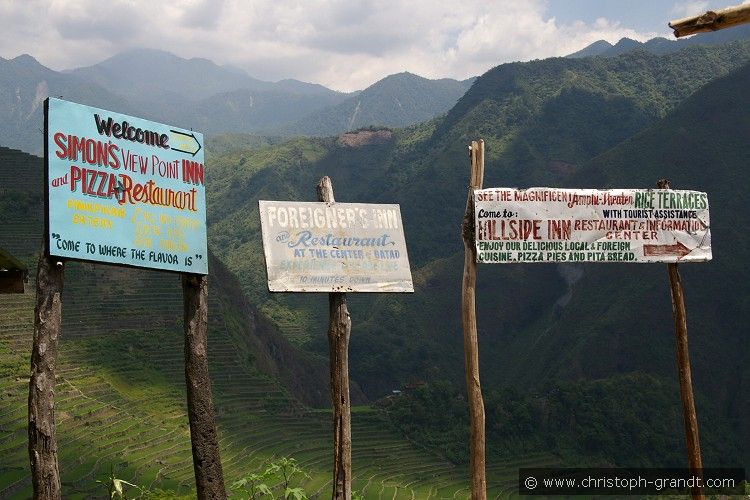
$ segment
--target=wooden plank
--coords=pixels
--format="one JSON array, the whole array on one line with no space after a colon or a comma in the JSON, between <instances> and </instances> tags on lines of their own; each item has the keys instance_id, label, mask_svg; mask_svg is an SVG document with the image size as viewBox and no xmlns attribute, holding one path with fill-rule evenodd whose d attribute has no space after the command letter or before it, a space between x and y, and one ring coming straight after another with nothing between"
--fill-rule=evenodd
<instances>
[{"instance_id":1,"label":"wooden plank","mask_svg":"<svg viewBox=\"0 0 750 500\"><path fill-rule=\"evenodd\" d=\"M351 331L351 319L348 311L345 293L329 293L329 326L328 330L330 374L330 388L333 411L334 453L334 466L332 500L351 500L352 470L351 408L350 401L348 362L348 348ZM319 201L330 203L335 202L331 179L326 175L317 184L317 193Z\"/></svg>"},{"instance_id":2,"label":"wooden plank","mask_svg":"<svg viewBox=\"0 0 750 500\"><path fill-rule=\"evenodd\" d=\"M64 270L61 262L53 261L43 251L40 257L37 272L37 285L28 405L28 447L33 489L33 499L38 500L59 500L61 496L61 487L59 470L54 407L55 372L61 321Z\"/></svg>"},{"instance_id":3,"label":"wooden plank","mask_svg":"<svg viewBox=\"0 0 750 500\"><path fill-rule=\"evenodd\" d=\"M182 279L184 310L185 356L185 371L187 391L187 401L194 471L196 480L197 496L200 500L227 499L220 456L208 367L207 330L208 315L207 308L208 296L207 275L182 274Z\"/></svg>"},{"instance_id":4,"label":"wooden plank","mask_svg":"<svg viewBox=\"0 0 750 500\"><path fill-rule=\"evenodd\" d=\"M467 392L469 405L471 434L470 441L470 483L472 500L486 500L485 427L485 413L479 375L479 358L476 316L476 259L474 209L474 190L482 188L484 169L484 141L473 141L470 147L471 167L470 181L466 207L461 232L465 250L464 271L462 285L462 317L464 341Z\"/></svg>"},{"instance_id":5,"label":"wooden plank","mask_svg":"<svg viewBox=\"0 0 750 500\"><path fill-rule=\"evenodd\" d=\"M689 467L693 475L702 477L702 461L700 447L698 425L692 385L691 369L689 357L687 332L686 311L684 301L684 292L677 263L667 263L669 277L675 330L676 350L676 359L683 413ZM704 500L705 496L702 489L697 487L690 490L693 500ZM669 182L665 179L658 181L657 186L661 189L670 189Z\"/></svg>"},{"instance_id":6,"label":"wooden plank","mask_svg":"<svg viewBox=\"0 0 750 500\"><path fill-rule=\"evenodd\" d=\"M674 30L674 36L678 38L698 33L705 32L715 31L743 24L750 22L750 4L743 4L715 11L708 11L698 16L694 16L680 19L669 22L669 27Z\"/></svg>"}]
</instances>

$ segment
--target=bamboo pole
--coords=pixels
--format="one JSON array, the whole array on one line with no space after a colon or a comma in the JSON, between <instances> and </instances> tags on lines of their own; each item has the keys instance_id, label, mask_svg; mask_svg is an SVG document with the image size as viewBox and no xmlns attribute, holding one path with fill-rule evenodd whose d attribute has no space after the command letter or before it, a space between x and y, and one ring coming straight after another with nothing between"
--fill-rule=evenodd
<instances>
[{"instance_id":1,"label":"bamboo pole","mask_svg":"<svg viewBox=\"0 0 750 500\"><path fill-rule=\"evenodd\" d=\"M689 467L693 475L702 477L702 461L700 449L699 434L694 398L688 347L686 313L683 288L677 263L667 263L670 286L675 329L676 351L676 358L684 422ZM702 488L695 487L691 491L692 499L701 500L705 498ZM658 181L657 186L661 189L670 189L669 181L663 179Z\"/></svg>"},{"instance_id":2,"label":"bamboo pole","mask_svg":"<svg viewBox=\"0 0 750 500\"><path fill-rule=\"evenodd\" d=\"M465 212L462 224L461 232L465 250L464 271L462 285L462 318L464 342L466 379L470 416L471 435L470 440L470 483L472 500L486 500L485 443L485 413L479 374L479 356L476 317L476 250L475 243L474 190L482 188L484 171L484 141L473 141L469 149L471 164L470 182Z\"/></svg>"},{"instance_id":3,"label":"bamboo pole","mask_svg":"<svg viewBox=\"0 0 750 500\"><path fill-rule=\"evenodd\" d=\"M348 311L345 293L329 293L329 326L328 330L330 374L330 390L333 409L334 455L332 500L351 500L352 472L352 458L351 415L348 364L348 348L351 331L351 319ZM328 176L324 176L317 185L317 193L319 201L335 204L332 182Z\"/></svg>"},{"instance_id":4,"label":"bamboo pole","mask_svg":"<svg viewBox=\"0 0 750 500\"><path fill-rule=\"evenodd\" d=\"M194 469L198 499L202 500L227 499L218 442L207 358L207 308L208 294L207 277L202 275L182 274L184 313L185 353L185 371L187 390L187 401Z\"/></svg>"},{"instance_id":5,"label":"bamboo pole","mask_svg":"<svg viewBox=\"0 0 750 500\"><path fill-rule=\"evenodd\" d=\"M726 8L716 11L708 11L698 16L694 16L680 19L669 22L669 27L674 30L674 36L677 38L703 32L715 31L743 24L750 22L750 4L744 4Z\"/></svg>"},{"instance_id":6,"label":"bamboo pole","mask_svg":"<svg viewBox=\"0 0 750 500\"><path fill-rule=\"evenodd\" d=\"M28 403L28 445L34 500L59 500L61 496L61 487L58 463L54 403L55 371L61 320L64 270L62 262L52 261L44 248L40 257L37 271L34 328Z\"/></svg>"}]
</instances>

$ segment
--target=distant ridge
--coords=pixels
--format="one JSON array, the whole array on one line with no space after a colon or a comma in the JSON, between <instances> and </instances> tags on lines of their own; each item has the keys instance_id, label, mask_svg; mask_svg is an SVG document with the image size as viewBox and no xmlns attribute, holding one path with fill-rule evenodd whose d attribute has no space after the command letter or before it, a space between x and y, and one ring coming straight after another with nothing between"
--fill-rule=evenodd
<instances>
[{"instance_id":1,"label":"distant ridge","mask_svg":"<svg viewBox=\"0 0 750 500\"><path fill-rule=\"evenodd\" d=\"M644 46L645 44L636 40L628 38L621 38L615 45L605 51L604 54L608 56L615 56L623 54Z\"/></svg>"},{"instance_id":2,"label":"distant ridge","mask_svg":"<svg viewBox=\"0 0 750 500\"><path fill-rule=\"evenodd\" d=\"M301 93L340 94L322 86L296 81L287 81L279 84L260 80L250 76L240 68L221 66L205 58L194 58L186 59L165 51L150 49L134 49L117 54L95 65L74 69L66 72L96 83L126 97L143 100L145 96L161 98L173 98L177 97L198 100L218 94L244 89L256 91L286 90ZM149 74L149 78L142 77Z\"/></svg>"},{"instance_id":3,"label":"distant ridge","mask_svg":"<svg viewBox=\"0 0 750 500\"><path fill-rule=\"evenodd\" d=\"M137 49L123 52L94 65L61 72L53 71L26 54L11 60L0 59L0 145L18 148L33 154L42 155L42 143L38 133L42 126L41 105L46 97L55 96L81 103L133 115L214 135L225 133L333 135L356 128L381 125L395 127L405 126L429 120L451 108L470 86L472 80L430 80L407 73L387 77L362 92L343 93L329 89L322 85L291 79L269 82L253 78L240 68L220 65L203 58L186 59L161 50Z\"/></svg>"},{"instance_id":4,"label":"distant ridge","mask_svg":"<svg viewBox=\"0 0 750 500\"><path fill-rule=\"evenodd\" d=\"M580 58L600 55L613 47L612 44L605 40L599 40L593 43L574 53L568 55L565 57L574 58Z\"/></svg>"},{"instance_id":5,"label":"distant ridge","mask_svg":"<svg viewBox=\"0 0 750 500\"><path fill-rule=\"evenodd\" d=\"M675 52L684 48L697 45L716 45L744 39L750 37L750 25L745 25L728 30L713 32L678 40L673 40L662 37L658 37L642 42L628 38L622 38L614 45L604 40L599 40L565 57L570 58L580 58L596 56L611 57L617 56L634 50L641 49L657 55L662 55Z\"/></svg>"},{"instance_id":6,"label":"distant ridge","mask_svg":"<svg viewBox=\"0 0 750 500\"><path fill-rule=\"evenodd\" d=\"M338 104L308 115L292 125L277 131L283 135L296 134L319 136L334 135L368 126L402 127L428 120L449 110L470 87L475 78L460 81L451 79L432 80L407 72L403 72L386 77L360 92L347 98Z\"/></svg>"}]
</instances>

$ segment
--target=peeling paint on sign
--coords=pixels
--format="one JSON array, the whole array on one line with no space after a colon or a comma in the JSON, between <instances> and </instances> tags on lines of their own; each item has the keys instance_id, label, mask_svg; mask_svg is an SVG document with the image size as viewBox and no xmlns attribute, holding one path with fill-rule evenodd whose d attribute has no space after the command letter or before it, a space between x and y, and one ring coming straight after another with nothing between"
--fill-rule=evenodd
<instances>
[{"instance_id":1,"label":"peeling paint on sign","mask_svg":"<svg viewBox=\"0 0 750 500\"><path fill-rule=\"evenodd\" d=\"M491 188L474 191L477 263L577 262L702 262L712 259L708 198L706 193L696 191L619 189L603 191L590 189L531 188L523 190L508 188Z\"/></svg>"},{"instance_id":2,"label":"peeling paint on sign","mask_svg":"<svg viewBox=\"0 0 750 500\"><path fill-rule=\"evenodd\" d=\"M260 216L269 290L281 292L414 292L399 205L276 201L259 201Z\"/></svg>"}]
</instances>

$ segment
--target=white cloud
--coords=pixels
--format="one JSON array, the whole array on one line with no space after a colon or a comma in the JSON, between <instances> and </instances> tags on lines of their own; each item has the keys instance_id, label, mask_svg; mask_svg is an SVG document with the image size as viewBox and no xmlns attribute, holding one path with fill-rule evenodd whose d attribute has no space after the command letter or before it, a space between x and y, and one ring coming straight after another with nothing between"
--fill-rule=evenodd
<instances>
[{"instance_id":1,"label":"white cloud","mask_svg":"<svg viewBox=\"0 0 750 500\"><path fill-rule=\"evenodd\" d=\"M709 10L709 1L698 0L696 1L691 1L680 3L676 3L671 10L671 14L675 19L689 17L702 14Z\"/></svg>"},{"instance_id":2,"label":"white cloud","mask_svg":"<svg viewBox=\"0 0 750 500\"><path fill-rule=\"evenodd\" d=\"M153 48L167 50L183 57L203 57L241 67L260 79L297 78L344 90L360 89L389 74L408 71L432 78L465 78L480 74L500 63L568 54L602 38L614 43L623 36L645 41L655 33L641 33L604 18L588 24L581 22L562 24L547 13L547 3L541 0L514 1L510 0L306 0L191 0L167 2L140 0L102 2L98 0L34 0L22 2L0 0L0 55L7 58L28 52L55 70L93 64L106 57L130 48Z\"/></svg>"}]
</instances>

